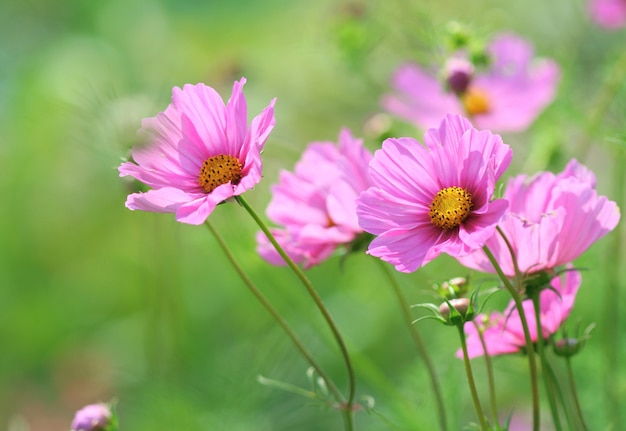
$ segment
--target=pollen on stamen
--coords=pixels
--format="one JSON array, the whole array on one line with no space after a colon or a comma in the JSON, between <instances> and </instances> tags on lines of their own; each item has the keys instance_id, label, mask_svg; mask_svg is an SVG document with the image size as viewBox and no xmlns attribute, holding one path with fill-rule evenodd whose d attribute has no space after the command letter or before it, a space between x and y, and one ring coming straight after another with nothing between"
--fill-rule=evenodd
<instances>
[{"instance_id":1,"label":"pollen on stamen","mask_svg":"<svg viewBox=\"0 0 626 431\"><path fill-rule=\"evenodd\" d=\"M444 230L450 230L460 226L470 213L473 205L470 193L460 187L449 187L439 191L435 196L430 206L429 215L432 224Z\"/></svg>"},{"instance_id":2,"label":"pollen on stamen","mask_svg":"<svg viewBox=\"0 0 626 431\"><path fill-rule=\"evenodd\" d=\"M236 157L228 155L218 155L205 160L200 171L198 181L199 185L203 188L206 193L211 193L214 189L223 184L231 183L234 185L238 184L242 177L242 173L243 166Z\"/></svg>"},{"instance_id":3,"label":"pollen on stamen","mask_svg":"<svg viewBox=\"0 0 626 431\"><path fill-rule=\"evenodd\" d=\"M461 96L461 101L467 113L471 116L472 115L483 114L490 112L491 108L490 101L488 95L482 90L475 87L470 86Z\"/></svg>"}]
</instances>

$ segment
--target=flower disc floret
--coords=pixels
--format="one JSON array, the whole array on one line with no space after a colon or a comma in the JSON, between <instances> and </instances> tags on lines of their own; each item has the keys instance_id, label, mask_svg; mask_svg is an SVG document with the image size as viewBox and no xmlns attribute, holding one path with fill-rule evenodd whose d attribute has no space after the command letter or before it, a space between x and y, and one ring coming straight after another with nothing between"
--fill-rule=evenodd
<instances>
[{"instance_id":1,"label":"flower disc floret","mask_svg":"<svg viewBox=\"0 0 626 431\"><path fill-rule=\"evenodd\" d=\"M491 108L491 102L488 93L475 87L469 87L461 96L461 101L466 113L471 116L486 114L490 112Z\"/></svg>"},{"instance_id":2,"label":"flower disc floret","mask_svg":"<svg viewBox=\"0 0 626 431\"><path fill-rule=\"evenodd\" d=\"M199 183L203 188L205 192L209 193L219 186L230 182L234 185L238 184L242 177L241 173L243 166L235 157L227 155L221 155L208 158L203 164L199 176Z\"/></svg>"},{"instance_id":3,"label":"flower disc floret","mask_svg":"<svg viewBox=\"0 0 626 431\"><path fill-rule=\"evenodd\" d=\"M467 191L460 187L448 187L438 192L430 206L429 214L432 224L442 229L447 230L457 228L467 218L472 208L472 201L471 196Z\"/></svg>"},{"instance_id":4,"label":"flower disc floret","mask_svg":"<svg viewBox=\"0 0 626 431\"><path fill-rule=\"evenodd\" d=\"M369 166L373 186L360 195L356 205L359 223L365 231L377 236L370 244L368 253L392 264L401 272L413 272L442 253L458 256L465 255L481 247L493 233L508 204L504 199L492 200L496 182L508 166L512 156L511 149L503 143L500 137L488 131L479 131L473 128L468 120L459 115L448 115L436 129L430 129L424 136L424 145L411 138L386 139L383 143L382 149L376 152Z\"/></svg>"}]
</instances>

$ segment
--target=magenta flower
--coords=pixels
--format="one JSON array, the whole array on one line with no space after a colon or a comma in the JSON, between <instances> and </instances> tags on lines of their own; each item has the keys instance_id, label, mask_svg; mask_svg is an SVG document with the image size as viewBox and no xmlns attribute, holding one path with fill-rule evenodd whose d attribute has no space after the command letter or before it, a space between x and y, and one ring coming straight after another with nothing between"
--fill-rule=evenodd
<instances>
[{"instance_id":1,"label":"magenta flower","mask_svg":"<svg viewBox=\"0 0 626 431\"><path fill-rule=\"evenodd\" d=\"M608 29L617 29L626 26L626 0L590 0L588 4L589 8L589 13L592 19L599 25Z\"/></svg>"},{"instance_id":2,"label":"magenta flower","mask_svg":"<svg viewBox=\"0 0 626 431\"><path fill-rule=\"evenodd\" d=\"M318 264L331 255L338 246L353 241L362 231L358 224L355 201L359 194L371 184L368 174L368 164L372 157L371 153L363 147L363 140L354 138L348 129L343 129L339 135L338 146L331 142L315 142L310 144L296 165L294 172L281 171L279 183L272 187L273 196L267 210L268 217L275 223L281 225L282 229L273 229L272 233L290 257L297 263L303 263L306 268ZM260 231L257 235L258 251L263 258L273 264L280 265L285 263L264 234Z\"/></svg>"},{"instance_id":3,"label":"magenta flower","mask_svg":"<svg viewBox=\"0 0 626 431\"><path fill-rule=\"evenodd\" d=\"M72 431L101 431L106 429L109 425L111 421L112 415L111 411L108 405L99 403L85 406L85 407L77 411L72 423Z\"/></svg>"},{"instance_id":4,"label":"magenta flower","mask_svg":"<svg viewBox=\"0 0 626 431\"><path fill-rule=\"evenodd\" d=\"M370 244L368 253L394 265L398 271L413 272L442 253L460 257L480 248L493 233L496 225L509 205L504 199L491 200L496 183L511 161L513 151L497 136L488 131L478 131L461 115L448 115L441 123L438 129L430 129L424 136L425 147L412 138L386 139L370 163L370 174L374 185L362 194L357 201L357 212L360 226L366 231L378 236Z\"/></svg>"},{"instance_id":5,"label":"magenta flower","mask_svg":"<svg viewBox=\"0 0 626 431\"><path fill-rule=\"evenodd\" d=\"M441 70L430 72L413 63L402 65L393 75L393 86L397 93L383 96L382 105L387 111L424 129L435 126L445 114L460 114L468 116L477 128L512 132L525 130L554 98L560 74L558 66L553 61L533 59L533 48L528 42L514 35L504 34L494 39L486 50L491 62L488 67L475 70L465 53L460 52L448 60Z\"/></svg>"},{"instance_id":6,"label":"magenta flower","mask_svg":"<svg viewBox=\"0 0 626 431\"><path fill-rule=\"evenodd\" d=\"M542 329L542 334L545 340L557 331L569 315L573 307L576 295L581 283L581 276L579 272L571 270L555 278L550 282L553 289L543 289L540 293L540 318ZM482 329L487 352L491 356L514 353L522 350L526 345L520 317L513 301L511 301L503 313L493 312L489 316L479 315L474 320ZM464 327L467 339L468 357L472 358L483 355L484 352L477 329L473 322L467 322ZM538 334L532 300L524 300L523 307L532 341L536 343ZM457 357L462 358L463 353L461 349L457 353Z\"/></svg>"},{"instance_id":7,"label":"magenta flower","mask_svg":"<svg viewBox=\"0 0 626 431\"><path fill-rule=\"evenodd\" d=\"M595 190L596 179L592 172L575 160L571 160L564 171L556 175L546 171L531 177L521 175L511 179L504 193L504 198L510 201L509 210L498 225L513 246L520 272L528 273L555 268L573 261L581 255L589 246L615 228L620 218L620 212L615 202L610 201L604 196L599 196ZM515 272L511 255L501 235L496 234L485 243L507 276L514 276ZM482 271L494 273L495 271L482 249L457 259L465 266Z\"/></svg>"},{"instance_id":8,"label":"magenta flower","mask_svg":"<svg viewBox=\"0 0 626 431\"><path fill-rule=\"evenodd\" d=\"M274 124L274 99L248 126L246 101L242 89L246 81L242 79L234 84L231 98L226 105L215 90L203 84L185 85L182 90L176 86L172 92L172 102L165 111L152 118L144 119L141 131L149 135L149 144L133 148L132 155L134 162L124 162L119 168L120 176L131 176L151 187L150 191L128 195L126 207L132 210L175 213L177 221L192 224L202 224L218 204L234 196L238 196L251 188L260 181L262 168L260 153Z\"/></svg>"}]
</instances>

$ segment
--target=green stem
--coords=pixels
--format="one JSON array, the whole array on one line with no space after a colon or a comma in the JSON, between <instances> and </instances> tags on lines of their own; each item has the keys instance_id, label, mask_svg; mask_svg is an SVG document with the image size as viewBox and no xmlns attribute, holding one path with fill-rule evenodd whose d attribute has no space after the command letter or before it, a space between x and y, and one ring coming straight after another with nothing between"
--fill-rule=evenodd
<instances>
[{"instance_id":1,"label":"green stem","mask_svg":"<svg viewBox=\"0 0 626 431\"><path fill-rule=\"evenodd\" d=\"M459 324L457 327L459 333L463 354L463 358L469 386L476 412L482 431L489 431L489 430L478 396L474 380L468 353L464 330L464 324Z\"/></svg>"},{"instance_id":2,"label":"green stem","mask_svg":"<svg viewBox=\"0 0 626 431\"><path fill-rule=\"evenodd\" d=\"M570 391L572 395L579 420L583 431L587 431L588 429L586 425L582 411L577 393L577 390L571 364L571 359L568 355L565 359L566 361L566 366L570 387Z\"/></svg>"},{"instance_id":3,"label":"green stem","mask_svg":"<svg viewBox=\"0 0 626 431\"><path fill-rule=\"evenodd\" d=\"M472 322L479 336L480 342L484 352L484 355L487 372L490 400L490 405L493 423L497 425L499 430L499 423L497 405L496 400L495 381L493 373L493 369L491 360L491 356L489 355L484 337L483 331L479 327L479 326L474 319Z\"/></svg>"},{"instance_id":4,"label":"green stem","mask_svg":"<svg viewBox=\"0 0 626 431\"><path fill-rule=\"evenodd\" d=\"M339 403L343 402L343 396L332 381L315 360L307 349L287 323L279 313L248 276L239 264L221 236L208 220L204 223L214 236L222 250L244 283L253 294L287 334L298 350L326 383L335 398Z\"/></svg>"},{"instance_id":5,"label":"green stem","mask_svg":"<svg viewBox=\"0 0 626 431\"><path fill-rule=\"evenodd\" d=\"M573 424L574 418L570 415L566 413L568 409L566 403L563 393L560 388L557 376L552 367L550 363L546 357L545 370L545 375L548 380L552 390L558 398L564 411L566 420L568 424L570 430L580 429Z\"/></svg>"},{"instance_id":6,"label":"green stem","mask_svg":"<svg viewBox=\"0 0 626 431\"><path fill-rule=\"evenodd\" d=\"M540 291L537 291L532 294L531 298L534 310L537 331L537 341L536 343L538 356L539 356L544 376L543 380L552 416L556 431L561 431L562 429L554 392L555 387L558 383L556 379L552 379L548 374L549 365L547 361L544 343L543 330L541 324L540 295Z\"/></svg>"},{"instance_id":7,"label":"green stem","mask_svg":"<svg viewBox=\"0 0 626 431\"><path fill-rule=\"evenodd\" d=\"M483 249L487 256L512 298L519 315L524 334L526 348L528 359L530 375L532 399L533 421L533 431L539 431L540 421L540 410L538 384L537 368L533 343L530 333L527 320L524 311L521 296L518 291L510 282L504 273L493 255L487 246L484 246ZM516 285L518 283L516 276Z\"/></svg>"},{"instance_id":8,"label":"green stem","mask_svg":"<svg viewBox=\"0 0 626 431\"><path fill-rule=\"evenodd\" d=\"M237 201L251 216L272 244L276 250L303 285L315 303L317 307L322 314L330 329L339 347L348 372L349 387L347 400L343 411L346 412L346 419L350 424L350 429L352 429L352 417L356 383L355 382L355 376L352 364L344 341L332 317L315 289L302 270L296 265L279 244L266 225L249 205L242 195L234 197Z\"/></svg>"},{"instance_id":9,"label":"green stem","mask_svg":"<svg viewBox=\"0 0 626 431\"><path fill-rule=\"evenodd\" d=\"M410 307L396 279L389 269L388 265L379 259L376 259L379 263L383 271L387 277L392 287L400 305L403 316L417 349L427 368L430 377L432 389L435 395L438 412L440 427L443 431L447 430L446 412L439 382L434 365L421 335L416 325L412 324L413 320L411 314Z\"/></svg>"}]
</instances>

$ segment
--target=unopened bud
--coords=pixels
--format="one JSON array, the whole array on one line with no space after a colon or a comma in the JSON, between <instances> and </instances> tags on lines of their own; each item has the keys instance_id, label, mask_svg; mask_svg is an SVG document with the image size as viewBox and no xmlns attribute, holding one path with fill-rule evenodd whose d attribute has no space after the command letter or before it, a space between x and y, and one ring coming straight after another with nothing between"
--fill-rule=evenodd
<instances>
[{"instance_id":1,"label":"unopened bud","mask_svg":"<svg viewBox=\"0 0 626 431\"><path fill-rule=\"evenodd\" d=\"M582 349L584 342L580 340L573 338L564 338L556 342L553 347L555 354L562 357L570 357L576 354Z\"/></svg>"},{"instance_id":2,"label":"unopened bud","mask_svg":"<svg viewBox=\"0 0 626 431\"><path fill-rule=\"evenodd\" d=\"M474 65L469 61L462 58L452 57L447 60L444 69L444 75L446 83L449 89L458 95L465 93L472 79L474 72Z\"/></svg>"},{"instance_id":3,"label":"unopened bud","mask_svg":"<svg viewBox=\"0 0 626 431\"><path fill-rule=\"evenodd\" d=\"M110 408L107 404L99 403L86 406L76 412L72 425L72 431L103 431L110 425L112 417Z\"/></svg>"},{"instance_id":4,"label":"unopened bud","mask_svg":"<svg viewBox=\"0 0 626 431\"><path fill-rule=\"evenodd\" d=\"M473 318L474 311L469 298L456 298L443 303L439 307L439 311L443 319L445 319L448 324L455 325L461 324ZM451 305L453 309L450 308Z\"/></svg>"}]
</instances>

